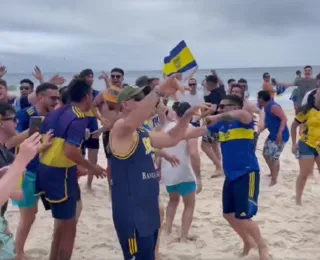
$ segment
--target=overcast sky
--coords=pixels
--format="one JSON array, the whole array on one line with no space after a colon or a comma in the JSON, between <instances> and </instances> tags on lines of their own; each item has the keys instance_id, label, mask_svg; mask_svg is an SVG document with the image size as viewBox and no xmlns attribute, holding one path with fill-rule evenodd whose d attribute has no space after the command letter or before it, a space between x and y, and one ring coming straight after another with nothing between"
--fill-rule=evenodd
<instances>
[{"instance_id":1,"label":"overcast sky","mask_svg":"<svg viewBox=\"0 0 320 260\"><path fill-rule=\"evenodd\" d=\"M195 56L200 68L221 68L287 66L311 64L315 65L320 63L319 47L320 43L320 0L271 0L267 1L249 0L90 0L0 0L1 17L0 22L0 62L6 65L10 71L29 71L36 63L45 71L78 71L86 66L96 70L107 69L117 66L130 70L161 69L164 56L181 40L185 40Z\"/></svg>"}]
</instances>

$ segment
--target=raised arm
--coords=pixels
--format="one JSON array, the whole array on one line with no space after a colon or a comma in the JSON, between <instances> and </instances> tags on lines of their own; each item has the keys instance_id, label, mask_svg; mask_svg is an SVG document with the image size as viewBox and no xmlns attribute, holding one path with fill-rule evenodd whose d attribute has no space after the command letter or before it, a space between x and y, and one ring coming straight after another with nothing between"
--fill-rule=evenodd
<instances>
[{"instance_id":1,"label":"raised arm","mask_svg":"<svg viewBox=\"0 0 320 260\"><path fill-rule=\"evenodd\" d=\"M152 131L149 133L152 146L152 147L160 149L162 148L175 146L177 144L184 138L188 129L190 125L190 122L193 116L199 109L202 105L200 106L195 106L190 108L181 118L176 125L176 126L171 129L167 132L158 132Z\"/></svg>"},{"instance_id":2,"label":"raised arm","mask_svg":"<svg viewBox=\"0 0 320 260\"><path fill-rule=\"evenodd\" d=\"M21 144L19 152L16 157L14 161L7 171L3 176L0 181L0 188L1 192L0 197L0 207L8 200L12 193L12 192L16 190L17 183L23 174L25 170L26 165L31 161L38 152L40 148L41 144L41 136L39 133L35 133Z\"/></svg>"},{"instance_id":3,"label":"raised arm","mask_svg":"<svg viewBox=\"0 0 320 260\"><path fill-rule=\"evenodd\" d=\"M158 86L153 90L142 100L137 104L137 108L132 111L126 118L120 121L120 119L114 126L113 132L120 138L124 136L128 136L134 132L142 125L144 121L150 118L152 112L155 109L156 105L159 101L161 96L170 96L174 95L177 91L181 89L181 87L175 77L168 77L163 83Z\"/></svg>"}]
</instances>

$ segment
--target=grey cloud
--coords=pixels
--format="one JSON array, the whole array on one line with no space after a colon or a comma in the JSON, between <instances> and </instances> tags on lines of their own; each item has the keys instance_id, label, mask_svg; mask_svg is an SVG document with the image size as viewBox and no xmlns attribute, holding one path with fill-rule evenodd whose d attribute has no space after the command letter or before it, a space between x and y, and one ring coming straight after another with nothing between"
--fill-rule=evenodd
<instances>
[{"instance_id":1,"label":"grey cloud","mask_svg":"<svg viewBox=\"0 0 320 260\"><path fill-rule=\"evenodd\" d=\"M313 32L320 23L320 18L317 14L320 6L320 1L314 0L302 1L296 0L266 1L244 0L170 0L157 1L143 0L97 0L93 1L77 0L58 0L54 1L32 0L2 0L0 4L1 12L0 33L5 36L0 43L0 61L18 70L29 70L30 64L41 64L47 70L59 68L65 71L76 70L80 65L91 66L97 69L119 66L129 69L159 69L162 65L162 60L172 47L182 39L186 40L196 57L199 64L204 67L218 67L269 66L286 64L290 65L307 63L319 60L314 54L320 37ZM305 49L305 38L309 42L308 50ZM272 52L277 58L271 57Z\"/></svg>"}]
</instances>

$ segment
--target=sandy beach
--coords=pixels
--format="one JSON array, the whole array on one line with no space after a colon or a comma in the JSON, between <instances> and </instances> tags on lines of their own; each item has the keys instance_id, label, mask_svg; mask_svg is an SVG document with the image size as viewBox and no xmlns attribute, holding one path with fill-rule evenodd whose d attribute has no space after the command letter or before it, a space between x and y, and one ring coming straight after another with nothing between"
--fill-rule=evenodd
<instances>
[{"instance_id":1,"label":"sandy beach","mask_svg":"<svg viewBox=\"0 0 320 260\"><path fill-rule=\"evenodd\" d=\"M320 191L318 171L314 171L315 178L308 180L303 198L303 207L296 206L294 199L296 177L298 173L298 162L291 153L291 142L287 144L281 158L281 170L277 186L268 187L269 181L267 167L262 157L262 148L267 132L263 132L259 140L257 153L261 168L261 178L258 216L256 218L260 225L262 234L268 243L273 260L320 259L319 237L320 233ZM203 190L197 197L194 219L190 233L195 239L186 244L170 243L172 239L161 237L161 244L160 251L162 259L169 260L198 260L202 259L225 260L238 259L238 254L241 250L242 245L240 240L222 217L221 202L222 177L215 179L210 178L214 167L202 152L202 168ZM82 190L83 208L79 223L73 259L77 260L108 259L112 260L123 259L113 225L110 199L106 180L94 180L94 192L89 192L85 186L85 178L80 180ZM50 212L45 212L40 202L36 221L33 227L26 246L26 259L47 259L49 253L52 233L53 221ZM15 233L19 218L18 209L10 205L7 215L10 225L10 229ZM182 208L181 204L174 223L172 238L177 237L179 231ZM258 259L257 251L252 251L250 255L241 259L248 260ZM102 149L100 149L99 160L100 165L107 166ZM168 197L164 188L161 189L161 199L166 204ZM293 119L293 111L287 111L289 127Z\"/></svg>"}]
</instances>

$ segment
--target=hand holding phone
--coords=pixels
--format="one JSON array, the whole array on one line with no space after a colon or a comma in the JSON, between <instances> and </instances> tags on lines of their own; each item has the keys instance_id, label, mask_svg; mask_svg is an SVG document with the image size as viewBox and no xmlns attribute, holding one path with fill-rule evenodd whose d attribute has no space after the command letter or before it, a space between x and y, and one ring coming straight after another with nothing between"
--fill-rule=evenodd
<instances>
[{"instance_id":1,"label":"hand holding phone","mask_svg":"<svg viewBox=\"0 0 320 260\"><path fill-rule=\"evenodd\" d=\"M29 137L33 134L40 131L42 123L42 122L44 118L40 116L33 116L30 118L29 129Z\"/></svg>"}]
</instances>

